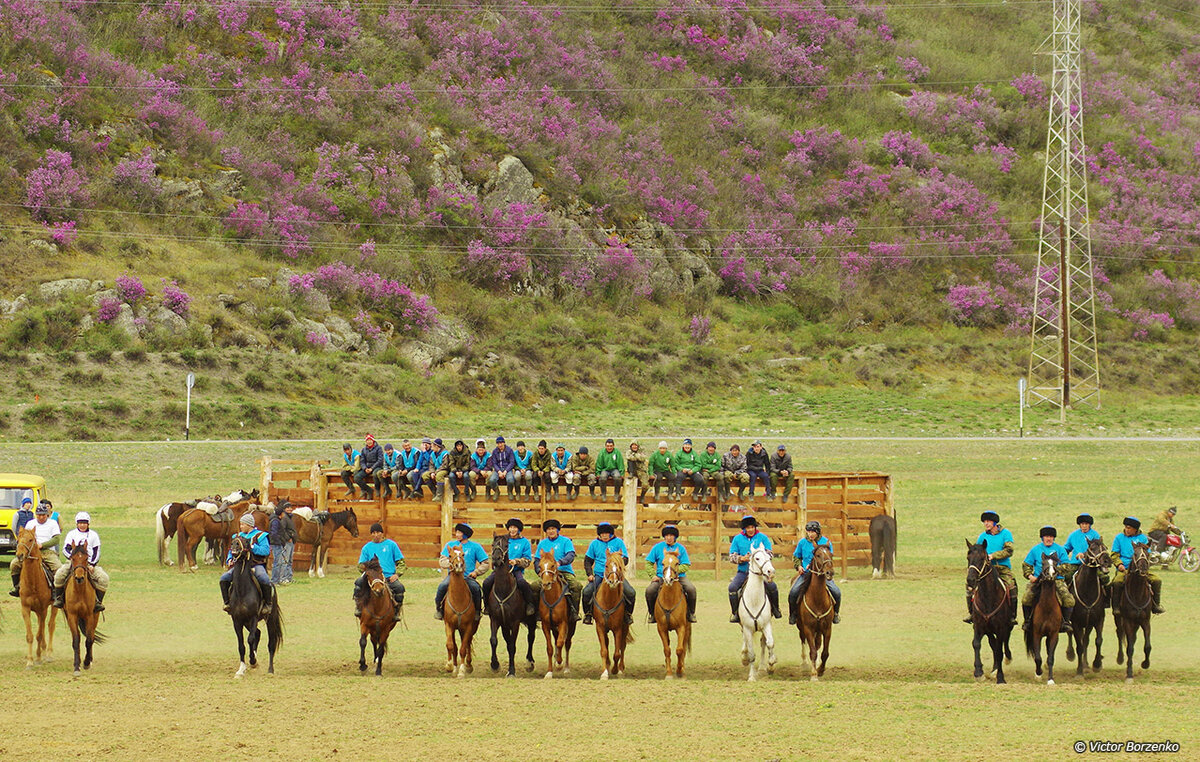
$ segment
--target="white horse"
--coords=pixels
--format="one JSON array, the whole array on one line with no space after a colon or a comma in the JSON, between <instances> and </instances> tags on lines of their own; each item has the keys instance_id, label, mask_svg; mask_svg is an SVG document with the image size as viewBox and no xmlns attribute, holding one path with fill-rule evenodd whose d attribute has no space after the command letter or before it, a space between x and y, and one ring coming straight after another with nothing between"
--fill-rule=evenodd
<instances>
[{"instance_id":1,"label":"white horse","mask_svg":"<svg viewBox=\"0 0 1200 762\"><path fill-rule=\"evenodd\" d=\"M738 611L743 635L742 664L749 667L749 681L756 681L758 677L758 666L755 654L755 633L761 633L760 647L761 657L765 662L768 674L773 673L777 661L772 626L772 612L765 588L766 582L773 580L775 570L772 561L772 554L760 546L749 555L749 576L743 589Z\"/></svg>"}]
</instances>

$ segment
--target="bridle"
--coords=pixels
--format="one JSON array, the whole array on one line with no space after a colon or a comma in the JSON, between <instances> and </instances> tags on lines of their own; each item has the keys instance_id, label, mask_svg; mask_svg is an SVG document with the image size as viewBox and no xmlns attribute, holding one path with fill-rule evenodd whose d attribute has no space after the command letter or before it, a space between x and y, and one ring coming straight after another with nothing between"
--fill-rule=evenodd
<instances>
[{"instance_id":1,"label":"bridle","mask_svg":"<svg viewBox=\"0 0 1200 762\"><path fill-rule=\"evenodd\" d=\"M552 614L555 609L563 600L566 594L567 588L559 579L557 562L552 558L545 558L539 561L540 569L539 577L542 581L541 598L542 603L546 605L548 611ZM556 583L559 587L559 596L551 603L546 596L546 590Z\"/></svg>"},{"instance_id":2,"label":"bridle","mask_svg":"<svg viewBox=\"0 0 1200 762\"><path fill-rule=\"evenodd\" d=\"M1149 567L1149 557L1144 545L1140 545L1135 550L1133 558L1127 568L1127 574L1126 581L1123 587L1123 600L1129 602L1134 613L1139 613L1147 609L1153 601L1153 591L1148 581ZM1146 597L1144 602L1139 605L1135 603L1130 593L1130 578L1133 574L1145 581Z\"/></svg>"},{"instance_id":3,"label":"bridle","mask_svg":"<svg viewBox=\"0 0 1200 762\"><path fill-rule=\"evenodd\" d=\"M774 575L773 565L769 570L767 566L771 565L770 554L760 547L750 555L749 564L750 574L763 578L765 588L765 582L771 580ZM746 604L744 595L741 598L741 606L750 615L756 632L759 628L759 621L769 602L764 590L763 600L757 612L752 612Z\"/></svg>"},{"instance_id":4,"label":"bridle","mask_svg":"<svg viewBox=\"0 0 1200 762\"><path fill-rule=\"evenodd\" d=\"M969 563L968 570L968 585L973 588L971 600L973 610L981 614L985 623L1007 606L1011 594L1009 588L997 578L1003 593L999 598L999 602L994 609L985 614L978 604L979 589L983 580L990 575L995 575L995 566L985 552L982 561L978 566ZM975 577L973 585L970 572L975 572Z\"/></svg>"},{"instance_id":5,"label":"bridle","mask_svg":"<svg viewBox=\"0 0 1200 762\"><path fill-rule=\"evenodd\" d=\"M610 561L606 565L606 571L604 577L604 581L611 589L622 585L625 578L625 567L621 555L618 553L613 555Z\"/></svg>"},{"instance_id":6,"label":"bridle","mask_svg":"<svg viewBox=\"0 0 1200 762\"><path fill-rule=\"evenodd\" d=\"M1089 549L1082 554L1076 556L1081 566L1097 570L1107 567L1110 563L1110 559L1102 550L1098 550L1089 543ZM1103 597L1103 589L1097 577L1097 590L1095 599L1090 604L1082 603L1082 599L1079 589L1079 581L1080 575L1078 571L1072 578L1071 584L1075 598L1082 604L1084 609L1090 611L1100 603Z\"/></svg>"}]
</instances>

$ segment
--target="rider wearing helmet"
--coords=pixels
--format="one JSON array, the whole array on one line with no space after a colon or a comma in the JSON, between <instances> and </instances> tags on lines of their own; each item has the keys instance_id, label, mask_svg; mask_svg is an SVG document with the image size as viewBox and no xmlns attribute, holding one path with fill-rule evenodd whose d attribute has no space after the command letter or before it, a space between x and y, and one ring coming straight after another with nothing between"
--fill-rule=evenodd
<instances>
[{"instance_id":1,"label":"rider wearing helmet","mask_svg":"<svg viewBox=\"0 0 1200 762\"><path fill-rule=\"evenodd\" d=\"M109 576L98 564L101 552L101 543L98 534L90 528L90 515L86 512L80 512L75 515L76 528L70 531L66 536L63 549L64 557L69 558L75 548L86 545L88 556L88 575L96 592L94 611L100 612L105 610L103 602L110 580ZM70 571L69 563L64 563L57 570L54 581L55 591L54 605L62 609L65 604L65 587Z\"/></svg>"},{"instance_id":2,"label":"rider wearing helmet","mask_svg":"<svg viewBox=\"0 0 1200 762\"><path fill-rule=\"evenodd\" d=\"M1016 610L1017 586L1011 568L1011 557L1014 553L1015 546L1011 531L1001 526L998 513L990 510L983 512L980 517L984 527L975 544L985 546L993 568L999 578L1010 592L1011 606L1010 610L1012 627L1017 625ZM966 591L966 600L969 613L963 622L972 623L972 600L975 589L968 585Z\"/></svg>"},{"instance_id":3,"label":"rider wearing helmet","mask_svg":"<svg viewBox=\"0 0 1200 762\"><path fill-rule=\"evenodd\" d=\"M61 535L61 530L56 520L51 516L52 504L48 499L42 499L39 503L34 516L23 524L15 524L18 528L34 531L41 552L43 565L52 573L56 573L61 563L57 551L58 542ZM10 569L13 587L9 594L19 598L19 582L24 560L14 557L10 563ZM26 498L27 503L32 504L32 499Z\"/></svg>"},{"instance_id":4,"label":"rider wearing helmet","mask_svg":"<svg viewBox=\"0 0 1200 762\"><path fill-rule=\"evenodd\" d=\"M1022 564L1023 574L1029 582L1022 600L1024 619L1023 629L1028 630L1032 620L1035 584L1043 571L1043 559L1047 556L1055 556L1060 566L1069 563L1069 557L1065 548L1056 542L1057 530L1051 526L1044 526L1040 531L1041 541L1030 549ZM1061 632L1072 632L1070 621L1075 600L1068 590L1060 572L1056 567L1055 589L1062 612Z\"/></svg>"},{"instance_id":5,"label":"rider wearing helmet","mask_svg":"<svg viewBox=\"0 0 1200 762\"><path fill-rule=\"evenodd\" d=\"M820 524L816 520L805 523L805 536L799 540L793 554L793 565L801 573L794 583L789 593L789 624L796 625L799 604L808 586L810 574L809 570L816 548L823 545L829 547L831 555L833 551L830 541L823 536ZM834 600L834 624L840 623L841 591L831 579L826 579L826 585Z\"/></svg>"},{"instance_id":6,"label":"rider wearing helmet","mask_svg":"<svg viewBox=\"0 0 1200 762\"><path fill-rule=\"evenodd\" d=\"M758 529L758 522L754 516L745 516L740 520L742 531L731 540L729 562L736 565L736 571L728 587L728 591L731 610L730 623L740 623L738 608L741 597L741 590L747 581L749 573L749 558L755 549L760 547L769 552L772 551L772 543L768 536ZM770 602L772 613L775 618L781 618L778 596L778 588L773 580L765 580L766 593Z\"/></svg>"},{"instance_id":7,"label":"rider wearing helmet","mask_svg":"<svg viewBox=\"0 0 1200 762\"><path fill-rule=\"evenodd\" d=\"M1152 551L1159 552L1165 547L1167 532L1172 532L1179 535L1182 530L1174 524L1174 520L1177 513L1177 508L1173 506L1159 513L1147 533Z\"/></svg>"},{"instance_id":8,"label":"rider wearing helmet","mask_svg":"<svg viewBox=\"0 0 1200 762\"><path fill-rule=\"evenodd\" d=\"M1133 558L1135 545L1149 545L1148 537L1140 531L1140 520L1135 517L1125 517L1123 532L1115 537L1112 547L1111 558L1117 570L1110 587L1112 604L1114 616L1118 615L1122 597L1122 593L1127 569ZM1151 611L1156 614L1164 613L1161 603L1161 580L1147 568L1147 577L1151 584L1153 596Z\"/></svg>"},{"instance_id":9,"label":"rider wearing helmet","mask_svg":"<svg viewBox=\"0 0 1200 762\"><path fill-rule=\"evenodd\" d=\"M604 580L609 552L620 553L627 565L629 561L628 549L622 539L616 536L614 527L609 521L601 521L597 527L597 538L590 543L585 553L584 564L585 575L589 581L582 591L584 624L593 624L593 606L596 589ZM622 592L625 600L625 624L632 624L636 593L628 579L624 579Z\"/></svg>"}]
</instances>

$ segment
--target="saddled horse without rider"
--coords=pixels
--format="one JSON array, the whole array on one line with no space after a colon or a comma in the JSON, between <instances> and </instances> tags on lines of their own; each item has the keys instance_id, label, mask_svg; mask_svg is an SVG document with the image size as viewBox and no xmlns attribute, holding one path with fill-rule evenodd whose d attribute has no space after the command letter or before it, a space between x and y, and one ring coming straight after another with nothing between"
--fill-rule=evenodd
<instances>
[{"instance_id":1,"label":"saddled horse without rider","mask_svg":"<svg viewBox=\"0 0 1200 762\"><path fill-rule=\"evenodd\" d=\"M346 529L354 539L359 536L357 517L352 507L345 510L324 514L317 514L318 518L307 520L303 518L293 518L297 537L296 545L305 544L313 546L310 558L308 573L310 577L324 578L326 562L333 535L337 529Z\"/></svg>"},{"instance_id":2,"label":"saddled horse without rider","mask_svg":"<svg viewBox=\"0 0 1200 762\"><path fill-rule=\"evenodd\" d=\"M834 571L833 557L828 545L817 545L808 568L809 582L800 603L797 624L802 642L802 661L811 663L810 680L815 682L824 674L828 657L833 624L835 601L824 581L832 578ZM818 665L818 651L821 659Z\"/></svg>"},{"instance_id":3,"label":"saddled horse without rider","mask_svg":"<svg viewBox=\"0 0 1200 762\"><path fill-rule=\"evenodd\" d=\"M1093 672L1102 669L1102 635L1108 602L1106 593L1101 578L1101 571L1111 565L1111 559L1101 539L1091 539L1086 551L1075 556L1080 565L1072 579L1070 587L1076 602L1072 618L1073 637L1068 641L1067 660L1077 659L1076 675L1083 675L1091 634L1095 635L1095 655L1092 665Z\"/></svg>"},{"instance_id":4,"label":"saddled horse without rider","mask_svg":"<svg viewBox=\"0 0 1200 762\"><path fill-rule=\"evenodd\" d=\"M758 677L758 661L765 663L768 674L774 673L776 661L772 611L766 590L766 583L773 580L775 572L770 551L760 547L751 552L748 560L749 570L746 583L742 589L738 612L743 635L742 664L749 667L748 681L756 681ZM755 644L756 634L759 640L760 657L755 655Z\"/></svg>"},{"instance_id":5,"label":"saddled horse without rider","mask_svg":"<svg viewBox=\"0 0 1200 762\"><path fill-rule=\"evenodd\" d=\"M183 512L177 522L177 555L181 573L198 570L196 549L201 539L212 540L217 558L223 561L231 539L237 531L239 516L257 499L258 491L254 490L249 493L237 490L221 501L216 513L227 517L220 521L202 507L193 508Z\"/></svg>"},{"instance_id":6,"label":"saddled horse without rider","mask_svg":"<svg viewBox=\"0 0 1200 762\"><path fill-rule=\"evenodd\" d=\"M1011 662L1011 652L1009 646L1012 626L1011 609L1013 592L1009 591L999 577L990 559L985 545L975 545L966 540L968 565L967 576L967 586L974 591L971 601L974 659L974 676L977 681L983 679L983 668L980 651L982 640L986 635L993 654L993 670L998 684L1005 683L1003 665Z\"/></svg>"},{"instance_id":7,"label":"saddled horse without rider","mask_svg":"<svg viewBox=\"0 0 1200 762\"><path fill-rule=\"evenodd\" d=\"M233 559L233 572L230 584L229 611L238 642L239 664L235 677L242 678L247 670L246 650L249 646L249 668L257 668L256 650L260 639L259 621L265 620L268 637L269 662L268 673L274 674L273 663L274 657L283 640L283 626L278 597L272 594L270 606L264 612L262 603L263 596L252 568L255 561L251 552L251 545L243 536L232 539L230 552Z\"/></svg>"},{"instance_id":8,"label":"saddled horse without rider","mask_svg":"<svg viewBox=\"0 0 1200 762\"><path fill-rule=\"evenodd\" d=\"M498 671L501 665L497 655L498 632L502 632L508 651L508 669L505 677L514 677L516 648L521 625L525 624L528 630L527 662L526 671L534 670L533 647L537 623L537 615L526 615L526 601L519 587L508 556L509 538L508 534L498 534L493 537L492 552L492 566L494 573L491 590L484 603L490 622L491 670Z\"/></svg>"},{"instance_id":9,"label":"saddled horse without rider","mask_svg":"<svg viewBox=\"0 0 1200 762\"><path fill-rule=\"evenodd\" d=\"M81 638L84 642L85 657L82 662L82 669L89 669L93 658L92 650L95 642L103 643L106 639L97 629L100 614L95 611L96 591L89 576L89 555L86 542L74 546L69 561L69 574L64 597L64 615L71 629L74 658L74 675L79 677L81 662Z\"/></svg>"}]
</instances>

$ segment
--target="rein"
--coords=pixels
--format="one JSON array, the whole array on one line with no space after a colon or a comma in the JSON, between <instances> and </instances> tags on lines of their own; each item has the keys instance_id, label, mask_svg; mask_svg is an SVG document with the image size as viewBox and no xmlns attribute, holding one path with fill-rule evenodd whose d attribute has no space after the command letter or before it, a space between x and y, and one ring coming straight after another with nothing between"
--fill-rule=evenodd
<instances>
[{"instance_id":1,"label":"rein","mask_svg":"<svg viewBox=\"0 0 1200 762\"><path fill-rule=\"evenodd\" d=\"M1132 606L1130 613L1139 614L1148 609L1153 601L1153 591L1148 579L1149 562L1145 559L1135 559L1128 568L1127 576L1124 586L1122 598L1123 602L1127 602ZM1135 603L1130 593L1130 583L1135 576L1145 582L1144 587L1146 591L1145 601L1140 605Z\"/></svg>"},{"instance_id":2,"label":"rein","mask_svg":"<svg viewBox=\"0 0 1200 762\"><path fill-rule=\"evenodd\" d=\"M547 585L543 583L540 596L541 602L547 606L547 609L552 615L555 609L563 600L566 595L567 587L557 575L556 572L555 579L560 589L560 593L553 603L549 602L546 596L546 591Z\"/></svg>"},{"instance_id":3,"label":"rein","mask_svg":"<svg viewBox=\"0 0 1200 762\"><path fill-rule=\"evenodd\" d=\"M1082 598L1079 587L1079 583L1080 573L1078 572L1073 576L1071 585L1073 589L1074 596L1083 606L1085 610L1091 611L1103 599L1103 590L1098 577L1096 578L1097 586L1096 597L1090 604L1082 603ZM1100 569L1101 563L1087 563L1088 556L1079 556L1082 565L1086 568L1095 569Z\"/></svg>"}]
</instances>

